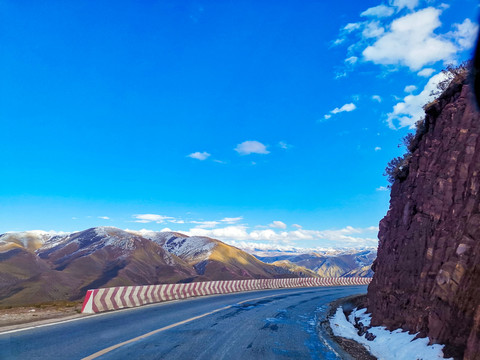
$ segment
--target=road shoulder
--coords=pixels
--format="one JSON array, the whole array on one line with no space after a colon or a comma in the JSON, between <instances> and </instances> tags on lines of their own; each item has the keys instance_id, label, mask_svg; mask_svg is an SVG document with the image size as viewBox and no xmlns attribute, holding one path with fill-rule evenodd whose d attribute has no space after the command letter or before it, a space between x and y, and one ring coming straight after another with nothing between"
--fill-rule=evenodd
<instances>
[{"instance_id":1,"label":"road shoulder","mask_svg":"<svg viewBox=\"0 0 480 360\"><path fill-rule=\"evenodd\" d=\"M0 333L34 327L45 325L87 316L80 313L81 306L75 305L69 306L47 305L33 305L35 306L13 307L0 309Z\"/></svg>"}]
</instances>

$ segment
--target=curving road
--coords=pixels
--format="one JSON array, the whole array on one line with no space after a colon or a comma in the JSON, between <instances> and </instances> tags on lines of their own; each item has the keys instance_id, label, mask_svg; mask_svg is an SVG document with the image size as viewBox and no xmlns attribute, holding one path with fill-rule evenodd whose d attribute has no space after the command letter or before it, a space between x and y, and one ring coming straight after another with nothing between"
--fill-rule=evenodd
<instances>
[{"instance_id":1,"label":"curving road","mask_svg":"<svg viewBox=\"0 0 480 360\"><path fill-rule=\"evenodd\" d=\"M349 286L266 290L195 298L178 301L155 304L137 308L83 317L75 320L42 327L0 334L0 359L197 359L343 359L348 357L326 338L318 334L316 327L317 319L325 316L326 304L338 298L366 292L366 286Z\"/></svg>"}]
</instances>

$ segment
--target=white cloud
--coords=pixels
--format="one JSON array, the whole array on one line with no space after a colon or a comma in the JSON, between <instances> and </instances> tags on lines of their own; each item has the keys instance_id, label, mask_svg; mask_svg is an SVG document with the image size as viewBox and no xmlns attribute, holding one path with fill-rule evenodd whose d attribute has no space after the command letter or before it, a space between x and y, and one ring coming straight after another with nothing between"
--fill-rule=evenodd
<instances>
[{"instance_id":1,"label":"white cloud","mask_svg":"<svg viewBox=\"0 0 480 360\"><path fill-rule=\"evenodd\" d=\"M180 220L175 219L171 220L168 220L168 222L178 224L184 224L185 222L184 220Z\"/></svg>"},{"instance_id":2,"label":"white cloud","mask_svg":"<svg viewBox=\"0 0 480 360\"><path fill-rule=\"evenodd\" d=\"M361 27L361 23L349 23L342 29L347 32L351 32L360 28Z\"/></svg>"},{"instance_id":3,"label":"white cloud","mask_svg":"<svg viewBox=\"0 0 480 360\"><path fill-rule=\"evenodd\" d=\"M388 6L385 6L384 4L369 8L360 14L360 16L365 17L379 17L377 18L387 17L391 16L394 12L394 9Z\"/></svg>"},{"instance_id":4,"label":"white cloud","mask_svg":"<svg viewBox=\"0 0 480 360\"><path fill-rule=\"evenodd\" d=\"M435 71L435 69L431 68L425 68L423 69L417 73L418 76L425 77L430 77Z\"/></svg>"},{"instance_id":5,"label":"white cloud","mask_svg":"<svg viewBox=\"0 0 480 360\"><path fill-rule=\"evenodd\" d=\"M399 128L408 126L412 128L414 127L416 122L424 116L423 106L434 100L435 96L431 93L437 91L437 85L442 81L446 80L449 76L443 72L440 72L430 78L422 92L417 95L408 95L400 102L395 105L392 112L388 114L387 122L392 129L397 129L397 125Z\"/></svg>"},{"instance_id":6,"label":"white cloud","mask_svg":"<svg viewBox=\"0 0 480 360\"><path fill-rule=\"evenodd\" d=\"M100 219L109 220L111 219L107 216L101 216L97 217Z\"/></svg>"},{"instance_id":7,"label":"white cloud","mask_svg":"<svg viewBox=\"0 0 480 360\"><path fill-rule=\"evenodd\" d=\"M210 156L212 155L207 152L195 152L188 155L186 156L195 159L201 160L201 161L205 160Z\"/></svg>"},{"instance_id":8,"label":"white cloud","mask_svg":"<svg viewBox=\"0 0 480 360\"><path fill-rule=\"evenodd\" d=\"M311 230L299 229L291 231L275 231L272 229L247 231L247 227L240 225L235 225L222 228L211 229L197 228L192 229L188 232L182 232L192 236L206 236L232 243L233 242L245 241L266 242L272 244L286 244L291 245L299 241L311 241L318 245L324 244L329 246L342 247L376 246L377 242L376 235L378 228L373 226L365 228L355 228L348 226L342 229L334 230Z\"/></svg>"},{"instance_id":9,"label":"white cloud","mask_svg":"<svg viewBox=\"0 0 480 360\"><path fill-rule=\"evenodd\" d=\"M325 114L324 117L325 121L326 120L330 119L332 115L328 114Z\"/></svg>"},{"instance_id":10,"label":"white cloud","mask_svg":"<svg viewBox=\"0 0 480 360\"><path fill-rule=\"evenodd\" d=\"M404 90L405 92L410 93L416 90L417 88L417 86L413 85L409 85L405 87Z\"/></svg>"},{"instance_id":11,"label":"white cloud","mask_svg":"<svg viewBox=\"0 0 480 360\"><path fill-rule=\"evenodd\" d=\"M237 217L231 218L233 217L226 217L222 219L221 218L220 222L224 222L228 224L233 224L238 222L244 219L242 218L244 217Z\"/></svg>"},{"instance_id":12,"label":"white cloud","mask_svg":"<svg viewBox=\"0 0 480 360\"><path fill-rule=\"evenodd\" d=\"M313 252L318 253L322 253L326 255L332 255L349 254L352 250L357 251L360 249L369 249L373 250L377 248L376 244L371 244L363 246L356 246L349 249L344 247L343 248L335 247L330 244L326 246L316 246L302 247L294 245L283 245L277 244L242 241L228 241L229 244L252 254L262 256L289 255L311 253Z\"/></svg>"},{"instance_id":13,"label":"white cloud","mask_svg":"<svg viewBox=\"0 0 480 360\"><path fill-rule=\"evenodd\" d=\"M297 224L292 224L292 227L294 227L298 229L301 229L303 227L301 225Z\"/></svg>"},{"instance_id":14,"label":"white cloud","mask_svg":"<svg viewBox=\"0 0 480 360\"><path fill-rule=\"evenodd\" d=\"M380 24L378 21L372 21L366 23L364 28L362 32L362 36L365 38L377 38L381 36L385 31L385 30Z\"/></svg>"},{"instance_id":15,"label":"white cloud","mask_svg":"<svg viewBox=\"0 0 480 360\"><path fill-rule=\"evenodd\" d=\"M472 48L474 46L478 31L478 24L472 22L470 19L466 18L461 24L455 24L452 26L456 29L450 33L453 38L459 46L460 49L464 50Z\"/></svg>"},{"instance_id":16,"label":"white cloud","mask_svg":"<svg viewBox=\"0 0 480 360\"><path fill-rule=\"evenodd\" d=\"M454 44L443 37L435 34L434 30L441 26L439 18L441 10L429 7L407 15L392 21L389 31L379 38L374 44L369 46L362 52L366 60L371 61L377 64L388 65L403 65L408 67L414 71L421 69L425 65L434 63L441 60L450 60L457 51L457 49Z\"/></svg>"},{"instance_id":17,"label":"white cloud","mask_svg":"<svg viewBox=\"0 0 480 360\"><path fill-rule=\"evenodd\" d=\"M216 227L216 226L221 223L218 221L190 221L190 223L197 224L195 227L196 228L203 229L207 229Z\"/></svg>"},{"instance_id":18,"label":"white cloud","mask_svg":"<svg viewBox=\"0 0 480 360\"><path fill-rule=\"evenodd\" d=\"M350 57L346 59L345 58L345 62L350 64L352 65L356 63L358 59L358 57L354 56L352 56Z\"/></svg>"},{"instance_id":19,"label":"white cloud","mask_svg":"<svg viewBox=\"0 0 480 360\"><path fill-rule=\"evenodd\" d=\"M336 39L333 43L333 46L337 46L345 42L346 38L347 35L360 28L361 28L362 24L362 23L358 22L360 23L350 23L345 26L341 29L340 37Z\"/></svg>"},{"instance_id":20,"label":"white cloud","mask_svg":"<svg viewBox=\"0 0 480 360\"><path fill-rule=\"evenodd\" d=\"M134 222L141 223L148 223L152 222L161 223L165 222L167 220L174 219L171 217L162 215L154 214L137 214L132 216L136 219Z\"/></svg>"},{"instance_id":21,"label":"white cloud","mask_svg":"<svg viewBox=\"0 0 480 360\"><path fill-rule=\"evenodd\" d=\"M379 186L381 187L376 188L376 191L388 191L388 188L384 186Z\"/></svg>"},{"instance_id":22,"label":"white cloud","mask_svg":"<svg viewBox=\"0 0 480 360\"><path fill-rule=\"evenodd\" d=\"M347 46L347 54L343 67L338 67L335 72L335 79L346 77L354 64L361 60L387 66L384 70L386 74L391 71L395 71L402 67L406 67L422 76L427 77L431 76L435 70L429 67L442 61L444 65L448 63L456 63L459 53L465 50L471 49L474 44L478 30L478 25L467 18L461 23L451 25L451 31L440 33L443 27L439 17L448 6L440 4L416 10L419 0L391 0L389 4L384 4L370 8L361 13L365 21L350 23L341 28L338 38L335 42L336 45L342 44ZM434 0L428 0L427 3L433 4Z\"/></svg>"},{"instance_id":23,"label":"white cloud","mask_svg":"<svg viewBox=\"0 0 480 360\"><path fill-rule=\"evenodd\" d=\"M257 141L245 141L239 144L238 144L234 150L241 155L248 155L253 153L258 154L267 154L271 153L267 150L265 145Z\"/></svg>"},{"instance_id":24,"label":"white cloud","mask_svg":"<svg viewBox=\"0 0 480 360\"><path fill-rule=\"evenodd\" d=\"M293 146L289 144L284 141L280 141L278 144L279 147L285 150L287 150L293 147Z\"/></svg>"},{"instance_id":25,"label":"white cloud","mask_svg":"<svg viewBox=\"0 0 480 360\"><path fill-rule=\"evenodd\" d=\"M185 234L192 236L205 236L210 237L221 240L245 240L249 238L249 236L246 230L246 227L241 225L237 225L235 226L228 226L224 228L211 229L197 228L191 229Z\"/></svg>"},{"instance_id":26,"label":"white cloud","mask_svg":"<svg viewBox=\"0 0 480 360\"><path fill-rule=\"evenodd\" d=\"M372 98L372 100L377 101L379 103L383 102L382 101L382 98L378 95L374 95L370 98Z\"/></svg>"},{"instance_id":27,"label":"white cloud","mask_svg":"<svg viewBox=\"0 0 480 360\"><path fill-rule=\"evenodd\" d=\"M381 147L378 147L378 146L374 148L374 151L380 151L381 149Z\"/></svg>"},{"instance_id":28,"label":"white cloud","mask_svg":"<svg viewBox=\"0 0 480 360\"><path fill-rule=\"evenodd\" d=\"M274 221L270 224L269 225L270 227L275 228L282 229L286 229L287 227L287 225L281 221Z\"/></svg>"},{"instance_id":29,"label":"white cloud","mask_svg":"<svg viewBox=\"0 0 480 360\"><path fill-rule=\"evenodd\" d=\"M332 114L335 114L343 112L350 112L356 109L356 105L352 103L349 103L344 105L340 108L336 108L331 111Z\"/></svg>"},{"instance_id":30,"label":"white cloud","mask_svg":"<svg viewBox=\"0 0 480 360\"><path fill-rule=\"evenodd\" d=\"M392 0L394 1L390 1L391 5L397 7L397 11L398 11L406 7L407 8L411 10L412 10L418 6L419 0Z\"/></svg>"}]
</instances>

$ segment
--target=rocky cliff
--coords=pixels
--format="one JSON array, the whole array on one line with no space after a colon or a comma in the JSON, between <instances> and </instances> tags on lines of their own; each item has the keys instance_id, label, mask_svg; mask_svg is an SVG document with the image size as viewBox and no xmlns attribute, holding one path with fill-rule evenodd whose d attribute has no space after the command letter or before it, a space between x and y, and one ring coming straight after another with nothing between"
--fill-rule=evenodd
<instances>
[{"instance_id":1,"label":"rocky cliff","mask_svg":"<svg viewBox=\"0 0 480 360\"><path fill-rule=\"evenodd\" d=\"M390 210L380 223L378 257L373 266L375 273L368 290L369 311L373 314L372 325L385 325L391 329L400 327L430 338L432 343L446 343L445 354L460 359L480 359L480 116L472 99L471 87L464 78L457 78L435 102L427 106L425 121L410 147L411 152L397 173L391 191Z\"/></svg>"}]
</instances>

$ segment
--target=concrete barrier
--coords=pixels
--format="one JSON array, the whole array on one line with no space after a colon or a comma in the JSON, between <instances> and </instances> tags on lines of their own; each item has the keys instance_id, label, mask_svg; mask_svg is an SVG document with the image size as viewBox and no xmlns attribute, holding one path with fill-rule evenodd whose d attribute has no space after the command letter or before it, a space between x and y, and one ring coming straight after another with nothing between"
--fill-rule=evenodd
<instances>
[{"instance_id":1,"label":"concrete barrier","mask_svg":"<svg viewBox=\"0 0 480 360\"><path fill-rule=\"evenodd\" d=\"M218 294L225 294L244 291L267 289L303 287L332 286L366 285L370 283L371 278L354 277L344 278L301 278L234 280L201 282L137 286L129 286L95 289L87 291L82 309L82 313L96 313L106 311L139 306L147 304L199 296Z\"/></svg>"}]
</instances>

